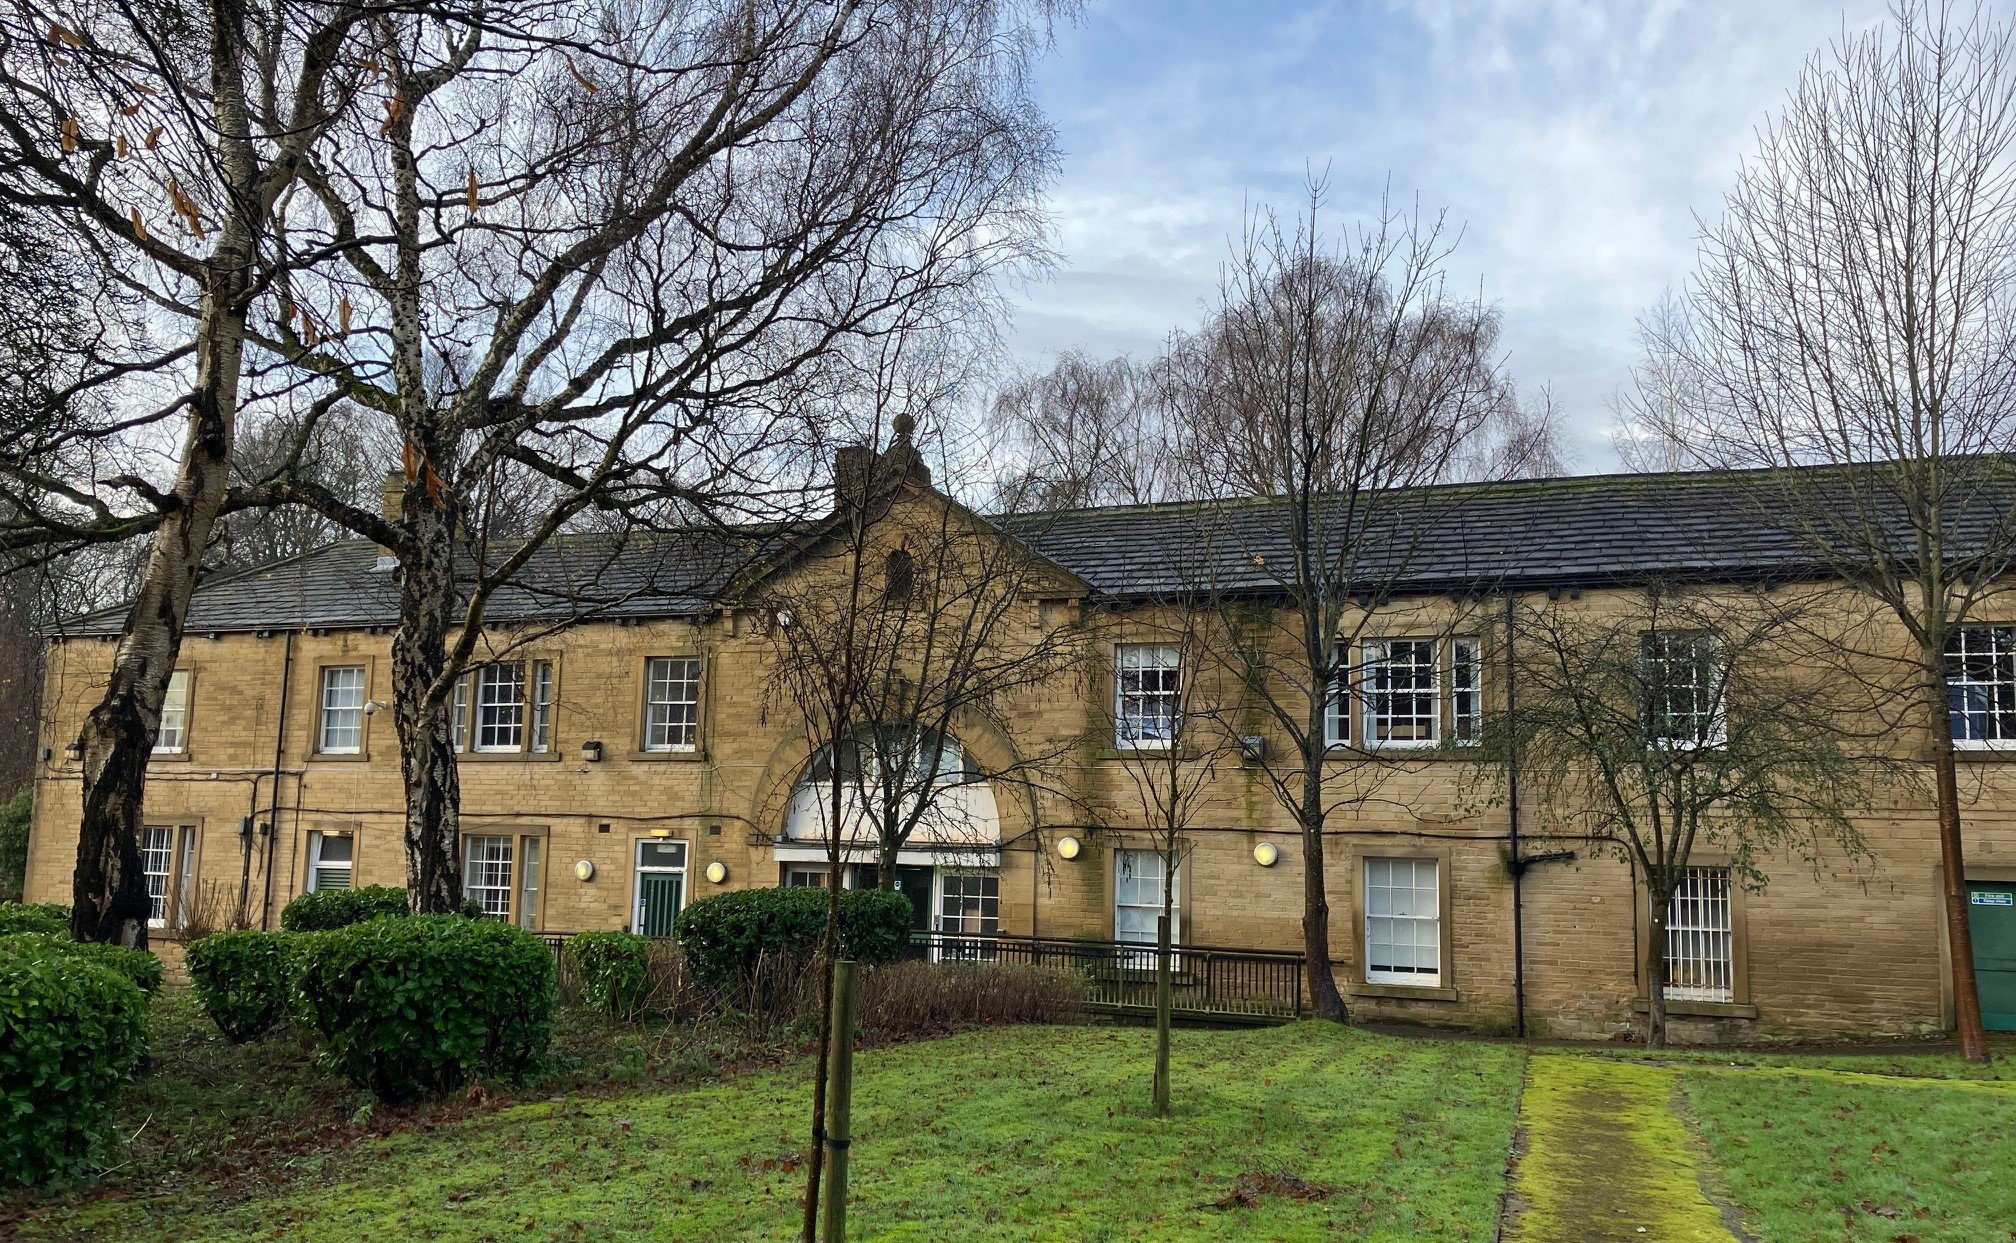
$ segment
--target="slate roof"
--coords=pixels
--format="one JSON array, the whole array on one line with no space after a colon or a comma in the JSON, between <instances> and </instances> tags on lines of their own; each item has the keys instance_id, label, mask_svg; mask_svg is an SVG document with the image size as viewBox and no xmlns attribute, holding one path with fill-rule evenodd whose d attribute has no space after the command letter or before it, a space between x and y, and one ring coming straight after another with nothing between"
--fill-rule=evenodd
<instances>
[{"instance_id":1,"label":"slate roof","mask_svg":"<svg viewBox=\"0 0 2016 1243\"><path fill-rule=\"evenodd\" d=\"M1745 480L1724 471L1664 474L1590 476L1421 488L1374 495L1354 514L1335 507L1325 518L1335 530L1361 533L1349 560L1355 581L1373 594L1630 582L1657 575L1794 577L1818 572L1807 539L1760 508ZM1121 599L1175 595L1202 584L1217 592L1265 594L1279 583L1289 557L1282 502L1257 498L1220 504L1181 503L1065 510L996 520L1055 563L1083 578L1098 594ZM698 615L710 610L736 575L821 526L803 523L677 531L631 536L575 535L555 538L490 605L487 616L499 622L568 616L627 618ZM192 602L188 631L367 627L396 623L396 588L370 543L351 539L266 567L201 583ZM1955 518L1960 542L2009 522L2016 484L1997 471L1983 500ZM117 634L125 613L116 608L68 624L63 634Z\"/></svg>"}]
</instances>

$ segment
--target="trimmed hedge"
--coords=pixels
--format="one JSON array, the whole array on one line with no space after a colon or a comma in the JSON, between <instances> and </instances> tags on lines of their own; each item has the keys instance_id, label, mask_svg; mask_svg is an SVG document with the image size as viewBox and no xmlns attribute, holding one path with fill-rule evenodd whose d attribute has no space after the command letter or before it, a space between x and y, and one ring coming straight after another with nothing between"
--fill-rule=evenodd
<instances>
[{"instance_id":1,"label":"trimmed hedge","mask_svg":"<svg viewBox=\"0 0 2016 1243\"><path fill-rule=\"evenodd\" d=\"M565 941L565 951L579 981L583 1000L616 1017L631 1017L644 1007L649 995L649 941L646 937L623 931L597 931L578 934Z\"/></svg>"},{"instance_id":2,"label":"trimmed hedge","mask_svg":"<svg viewBox=\"0 0 2016 1243\"><path fill-rule=\"evenodd\" d=\"M118 1090L139 1063L146 1049L147 999L131 981L82 954L50 951L43 939L16 938L29 943L0 949L0 1182L39 1183L79 1171L89 1159Z\"/></svg>"},{"instance_id":3,"label":"trimmed hedge","mask_svg":"<svg viewBox=\"0 0 2016 1243\"><path fill-rule=\"evenodd\" d=\"M185 962L200 1006L230 1042L240 1045L261 1036L286 1017L293 1001L298 934L284 932L239 931L216 934L189 944Z\"/></svg>"},{"instance_id":4,"label":"trimmed hedge","mask_svg":"<svg viewBox=\"0 0 2016 1243\"><path fill-rule=\"evenodd\" d=\"M0 935L25 934L42 934L65 937L69 935L71 908L57 904L35 904L7 902L0 904Z\"/></svg>"},{"instance_id":5,"label":"trimmed hedge","mask_svg":"<svg viewBox=\"0 0 2016 1243\"><path fill-rule=\"evenodd\" d=\"M722 988L751 979L764 955L808 958L816 951L824 927L829 893L824 888L746 888L693 901L677 917L674 931L695 981L705 988ZM879 890L847 890L841 894L837 952L866 966L895 960L907 946L913 909L909 899L899 893Z\"/></svg>"},{"instance_id":6,"label":"trimmed hedge","mask_svg":"<svg viewBox=\"0 0 2016 1243\"><path fill-rule=\"evenodd\" d=\"M281 914L281 928L290 932L323 931L345 927L385 915L403 916L410 912L404 888L385 886L368 886L364 888L321 890L303 893L287 903Z\"/></svg>"},{"instance_id":7,"label":"trimmed hedge","mask_svg":"<svg viewBox=\"0 0 2016 1243\"><path fill-rule=\"evenodd\" d=\"M110 970L131 982L150 998L160 990L164 974L163 963L149 951L109 944L73 941L66 935L31 933L0 938L0 954L41 954L64 955L89 961Z\"/></svg>"},{"instance_id":8,"label":"trimmed hedge","mask_svg":"<svg viewBox=\"0 0 2016 1243\"><path fill-rule=\"evenodd\" d=\"M555 1004L555 958L541 941L524 930L496 920L432 915L379 918L302 939L298 987L307 1013L325 1042L325 1059L358 1086L391 1103L451 1090L477 1072L518 1077L530 1069L546 1050Z\"/></svg>"}]
</instances>

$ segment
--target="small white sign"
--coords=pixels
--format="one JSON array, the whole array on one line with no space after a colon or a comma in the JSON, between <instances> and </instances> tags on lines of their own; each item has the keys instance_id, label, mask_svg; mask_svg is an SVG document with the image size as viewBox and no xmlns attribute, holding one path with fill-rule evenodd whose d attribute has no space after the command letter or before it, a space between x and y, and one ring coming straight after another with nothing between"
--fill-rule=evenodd
<instances>
[{"instance_id":1,"label":"small white sign","mask_svg":"<svg viewBox=\"0 0 2016 1243\"><path fill-rule=\"evenodd\" d=\"M1971 892L1970 900L1973 905L2004 907L2016 906L2016 894L2008 891L1983 891Z\"/></svg>"}]
</instances>

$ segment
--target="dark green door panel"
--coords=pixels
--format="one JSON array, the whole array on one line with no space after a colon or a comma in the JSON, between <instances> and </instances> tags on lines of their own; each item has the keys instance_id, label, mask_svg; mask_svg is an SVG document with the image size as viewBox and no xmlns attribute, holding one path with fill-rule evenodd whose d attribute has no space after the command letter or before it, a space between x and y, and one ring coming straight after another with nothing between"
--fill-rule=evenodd
<instances>
[{"instance_id":1,"label":"dark green door panel","mask_svg":"<svg viewBox=\"0 0 2016 1243\"><path fill-rule=\"evenodd\" d=\"M1991 1030L2016 1031L2016 882L1969 881L1969 921L1984 1024Z\"/></svg>"},{"instance_id":2,"label":"dark green door panel","mask_svg":"<svg viewBox=\"0 0 2016 1243\"><path fill-rule=\"evenodd\" d=\"M673 934L673 923L682 903L684 875L679 872L638 872L638 903L637 928L644 936L669 937Z\"/></svg>"}]
</instances>

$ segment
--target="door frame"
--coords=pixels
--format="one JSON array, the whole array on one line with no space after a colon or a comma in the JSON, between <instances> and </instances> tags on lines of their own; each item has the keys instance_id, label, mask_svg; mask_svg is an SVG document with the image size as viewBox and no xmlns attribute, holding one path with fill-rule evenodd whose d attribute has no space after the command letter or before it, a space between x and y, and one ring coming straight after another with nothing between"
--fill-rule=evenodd
<instances>
[{"instance_id":1,"label":"door frame","mask_svg":"<svg viewBox=\"0 0 2016 1243\"><path fill-rule=\"evenodd\" d=\"M689 892L685 879L690 873L691 843L685 839L657 837L641 837L633 840L631 856L632 890L628 925L631 933L643 935L642 902L642 883L644 874L677 875L682 878L679 907L683 911ZM678 844L684 848L687 862L676 868L658 866L646 867L642 862L642 849L646 844L655 845Z\"/></svg>"}]
</instances>

